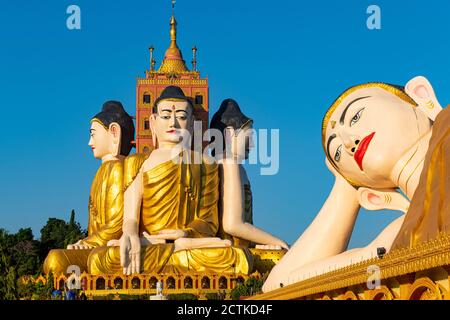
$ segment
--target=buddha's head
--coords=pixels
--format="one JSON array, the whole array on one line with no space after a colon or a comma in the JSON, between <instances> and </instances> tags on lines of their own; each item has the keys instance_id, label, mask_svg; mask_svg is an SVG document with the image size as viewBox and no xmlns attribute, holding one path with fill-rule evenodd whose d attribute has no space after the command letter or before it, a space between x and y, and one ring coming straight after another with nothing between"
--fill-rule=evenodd
<instances>
[{"instance_id":1,"label":"buddha's head","mask_svg":"<svg viewBox=\"0 0 450 320\"><path fill-rule=\"evenodd\" d=\"M150 118L153 142L155 147L158 143L158 147L167 146L174 146L180 143L190 143L189 139L192 135L194 120L194 108L190 99L184 95L182 89L176 86L169 86L164 89L161 94L156 100L153 108L153 112Z\"/></svg>"},{"instance_id":2,"label":"buddha's head","mask_svg":"<svg viewBox=\"0 0 450 320\"><path fill-rule=\"evenodd\" d=\"M396 164L412 147L416 145L420 138L431 129L431 123L428 117L418 110L416 102L406 93L403 87L381 83L367 83L350 88L340 95L327 112L323 120L322 133L323 146L328 160L335 169L354 186L364 186L374 188L394 188L398 187L390 180L390 175Z\"/></svg>"},{"instance_id":3,"label":"buddha's head","mask_svg":"<svg viewBox=\"0 0 450 320\"><path fill-rule=\"evenodd\" d=\"M215 150L217 154L223 154L224 149L231 154L234 158L241 160L248 159L249 153L254 146L253 129L253 120L243 114L237 102L232 99L226 99L221 104L218 111L214 115L211 121L210 128L218 130L221 134L223 140L221 145L223 150Z\"/></svg>"},{"instance_id":4,"label":"buddha's head","mask_svg":"<svg viewBox=\"0 0 450 320\"><path fill-rule=\"evenodd\" d=\"M132 142L134 139L134 124L132 119L129 114L125 111L121 103L117 101L109 101L103 104L102 111L93 117L91 122L89 146L93 149L94 158L103 159L106 155L111 155L115 157L120 156L128 156L133 146Z\"/></svg>"}]
</instances>

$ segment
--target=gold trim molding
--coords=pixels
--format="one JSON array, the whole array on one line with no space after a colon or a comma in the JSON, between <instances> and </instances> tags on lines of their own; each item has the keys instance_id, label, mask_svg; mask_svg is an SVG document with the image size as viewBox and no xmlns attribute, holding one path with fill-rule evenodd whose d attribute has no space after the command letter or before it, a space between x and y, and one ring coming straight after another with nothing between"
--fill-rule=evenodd
<instances>
[{"instance_id":1,"label":"gold trim molding","mask_svg":"<svg viewBox=\"0 0 450 320\"><path fill-rule=\"evenodd\" d=\"M263 294L252 297L253 300L280 300L303 299L321 299L325 297L330 297L330 292L334 292L335 299L342 298L349 288L357 286L366 288L367 281L372 274L367 272L368 268L375 265L380 268L381 280L384 286L384 298L391 299L407 299L428 298L433 299L450 298L448 290L439 285L439 281L444 282L448 288L450 284L449 280L450 266L450 235L442 234L437 239L422 243L412 248L399 249L387 254L381 259L375 258L361 262L333 271ZM389 286L387 288L385 283L398 283L402 281L408 285L408 293L395 296ZM365 290L367 298L379 296L375 290ZM418 291L417 287L423 288L423 292L414 295L409 289ZM436 268L444 270L439 275L434 277ZM394 284L390 287L400 290L402 286ZM405 280L405 275L410 277ZM397 278L403 278L399 282ZM343 295L338 293L344 291Z\"/></svg>"}]
</instances>

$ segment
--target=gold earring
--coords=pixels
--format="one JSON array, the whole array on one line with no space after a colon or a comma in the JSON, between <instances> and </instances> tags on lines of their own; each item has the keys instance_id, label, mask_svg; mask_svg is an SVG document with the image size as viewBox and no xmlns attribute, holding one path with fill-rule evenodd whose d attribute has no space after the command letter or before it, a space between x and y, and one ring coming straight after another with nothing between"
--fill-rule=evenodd
<instances>
[{"instance_id":1,"label":"gold earring","mask_svg":"<svg viewBox=\"0 0 450 320\"><path fill-rule=\"evenodd\" d=\"M434 101L429 100L431 101L429 101L424 105L429 109L433 109L435 106L433 102Z\"/></svg>"}]
</instances>

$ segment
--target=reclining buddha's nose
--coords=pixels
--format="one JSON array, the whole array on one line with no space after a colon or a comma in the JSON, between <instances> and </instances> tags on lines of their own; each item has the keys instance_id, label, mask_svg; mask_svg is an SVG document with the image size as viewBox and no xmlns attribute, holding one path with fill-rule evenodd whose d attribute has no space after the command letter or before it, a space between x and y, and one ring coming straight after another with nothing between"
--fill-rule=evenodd
<instances>
[{"instance_id":1,"label":"reclining buddha's nose","mask_svg":"<svg viewBox=\"0 0 450 320\"><path fill-rule=\"evenodd\" d=\"M341 138L348 153L350 153L352 155L355 153L361 140L360 137L359 137L355 135L351 135L344 130L339 133L339 134Z\"/></svg>"}]
</instances>

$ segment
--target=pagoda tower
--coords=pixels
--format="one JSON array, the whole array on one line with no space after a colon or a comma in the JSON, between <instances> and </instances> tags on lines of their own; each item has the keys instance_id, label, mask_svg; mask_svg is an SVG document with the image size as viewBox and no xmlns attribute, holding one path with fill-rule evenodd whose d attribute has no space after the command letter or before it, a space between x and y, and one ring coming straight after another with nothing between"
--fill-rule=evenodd
<instances>
[{"instance_id":1,"label":"pagoda tower","mask_svg":"<svg viewBox=\"0 0 450 320\"><path fill-rule=\"evenodd\" d=\"M202 121L202 135L208 126L209 92L208 81L207 77L201 78L200 73L197 69L196 53L198 49L194 46L192 49L192 68L190 71L187 67L177 43L177 22L173 10L170 22L170 45L166 52L163 60L157 71L155 68L156 62L153 56L154 49L152 45L149 49L150 55L150 69L145 71L145 78L138 78L136 90L136 149L138 153L147 152L153 149L149 118L152 113L152 108L155 100L167 86L172 85L179 86L183 91L186 96L191 97L194 104L194 116L197 121Z\"/></svg>"}]
</instances>

